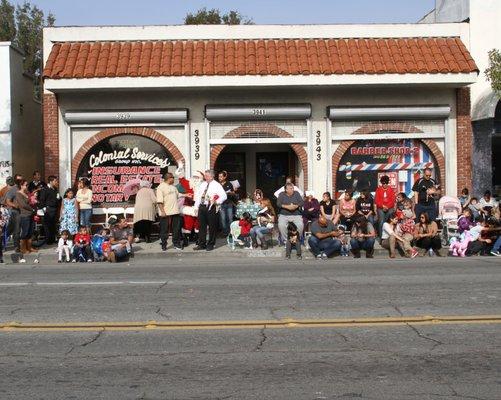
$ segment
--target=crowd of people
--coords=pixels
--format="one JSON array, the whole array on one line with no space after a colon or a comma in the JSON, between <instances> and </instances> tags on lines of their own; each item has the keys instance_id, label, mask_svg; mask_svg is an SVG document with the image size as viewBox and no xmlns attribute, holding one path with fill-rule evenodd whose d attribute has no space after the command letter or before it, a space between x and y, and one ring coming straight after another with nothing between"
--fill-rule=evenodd
<instances>
[{"instance_id":1,"label":"crowd of people","mask_svg":"<svg viewBox=\"0 0 501 400\"><path fill-rule=\"evenodd\" d=\"M190 178L184 177L184 170L181 164L175 173L166 173L163 181L156 189L152 189L150 182L139 180L135 200L133 221L128 221L125 214L112 218L92 233L92 191L89 180L85 178L79 180L76 188L67 188L61 198L57 176L49 176L46 183L42 181L40 173L36 170L30 183L19 174L7 179L7 185L0 190L0 262L3 262L3 249L10 236L20 262L24 262L24 255L34 251L34 247L56 244L59 262L121 261L133 256L133 243L143 239L150 243L154 221L158 220L161 251L167 251L169 237L175 250L180 251L193 241L195 250L213 251L219 235L232 247L240 246L250 250L259 248L266 250L277 235L279 244L285 247L285 256L290 259L294 251L297 258L302 258L304 246L318 259L327 259L334 255L373 258L376 241L388 252L390 258L401 256L411 258L427 255L443 256L442 249L445 236L449 249L449 255L463 257L477 254L500 256L501 245L499 205L488 190L480 199L471 196L466 188L457 199L457 215L452 217L454 228L447 237L440 232L449 229L452 218L446 219L439 205L441 196L440 188L433 179L431 169L425 169L421 178L414 183L412 198L397 192L390 186L390 177L383 175L374 194L367 190L356 192L347 191L334 195L325 191L318 200L312 191L302 192L289 177L271 198L266 198L261 190L257 188L250 197L240 194L229 179L227 171L221 171L217 174L212 170L197 172ZM42 225L43 240L33 240L36 223Z\"/></svg>"}]
</instances>

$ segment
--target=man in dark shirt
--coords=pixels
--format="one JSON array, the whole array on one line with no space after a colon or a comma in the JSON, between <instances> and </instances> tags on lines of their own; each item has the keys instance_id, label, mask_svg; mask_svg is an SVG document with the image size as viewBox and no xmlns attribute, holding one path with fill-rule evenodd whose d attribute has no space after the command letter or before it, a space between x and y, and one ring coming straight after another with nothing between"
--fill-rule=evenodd
<instances>
[{"instance_id":1,"label":"man in dark shirt","mask_svg":"<svg viewBox=\"0 0 501 400\"><path fill-rule=\"evenodd\" d=\"M55 243L57 228L57 214L61 201L61 197L58 190L59 186L58 178L54 176L49 176L47 186L40 191L38 207L43 210L44 215L43 218L43 224L45 240L45 243L49 245Z\"/></svg>"},{"instance_id":2,"label":"man in dark shirt","mask_svg":"<svg viewBox=\"0 0 501 400\"><path fill-rule=\"evenodd\" d=\"M293 183L287 183L285 187L285 191L280 193L277 200L277 207L279 208L278 227L282 240L286 241L287 235L287 222L294 222L298 229L299 235L301 237L303 233L304 225L303 226L302 212L301 208L305 202L299 192L295 191Z\"/></svg>"},{"instance_id":3,"label":"man in dark shirt","mask_svg":"<svg viewBox=\"0 0 501 400\"><path fill-rule=\"evenodd\" d=\"M321 215L318 220L314 221L311 225L311 235L308 242L311 251L315 256L316 258L325 259L332 255L335 251L340 251L342 245L341 241L337 238L341 233L336 227L332 221L328 220Z\"/></svg>"},{"instance_id":4,"label":"man in dark shirt","mask_svg":"<svg viewBox=\"0 0 501 400\"><path fill-rule=\"evenodd\" d=\"M28 187L28 191L31 193L36 190L36 189L45 187L47 185L41 179L41 175L39 171L34 171L33 176L33 180L29 183Z\"/></svg>"},{"instance_id":5,"label":"man in dark shirt","mask_svg":"<svg viewBox=\"0 0 501 400\"><path fill-rule=\"evenodd\" d=\"M414 183L412 190L415 192L414 198L416 206L415 207L415 215L418 222L421 214L426 212L432 222L437 218L437 209L435 199L436 189L437 183L431 178L432 172L430 168L426 168L424 171L424 176Z\"/></svg>"}]
</instances>

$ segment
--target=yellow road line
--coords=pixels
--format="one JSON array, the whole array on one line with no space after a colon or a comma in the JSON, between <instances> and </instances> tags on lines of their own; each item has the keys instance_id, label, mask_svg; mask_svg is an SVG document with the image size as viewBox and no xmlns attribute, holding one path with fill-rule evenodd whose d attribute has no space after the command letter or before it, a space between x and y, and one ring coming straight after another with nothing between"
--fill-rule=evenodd
<instances>
[{"instance_id":1,"label":"yellow road line","mask_svg":"<svg viewBox=\"0 0 501 400\"><path fill-rule=\"evenodd\" d=\"M414 316L367 318L323 319L295 319L267 320L199 321L169 321L91 322L47 323L26 323L12 322L0 324L0 332L19 331L29 332L34 331L94 331L98 330L117 331L162 330L210 330L233 329L264 329L325 328L360 327L416 325L482 324L501 324L501 315L470 315L466 316Z\"/></svg>"}]
</instances>

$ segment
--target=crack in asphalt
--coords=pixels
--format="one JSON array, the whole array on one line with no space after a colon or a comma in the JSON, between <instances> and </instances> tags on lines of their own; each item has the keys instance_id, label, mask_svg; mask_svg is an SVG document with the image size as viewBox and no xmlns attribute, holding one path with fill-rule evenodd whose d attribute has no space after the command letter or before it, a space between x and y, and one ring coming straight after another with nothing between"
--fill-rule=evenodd
<instances>
[{"instance_id":1,"label":"crack in asphalt","mask_svg":"<svg viewBox=\"0 0 501 400\"><path fill-rule=\"evenodd\" d=\"M465 399L480 400L489 400L485 398L480 398L480 397L464 395L460 394L456 391L452 385L448 384L446 384L449 389L451 390L453 398L454 397L456 397Z\"/></svg>"},{"instance_id":2,"label":"crack in asphalt","mask_svg":"<svg viewBox=\"0 0 501 400\"><path fill-rule=\"evenodd\" d=\"M409 323L406 322L405 324L415 332L419 337L424 339L435 343L435 344L431 349L430 351L432 351L437 347L440 345L443 345L444 343L438 340L432 338L423 334L414 326Z\"/></svg>"},{"instance_id":3,"label":"crack in asphalt","mask_svg":"<svg viewBox=\"0 0 501 400\"><path fill-rule=\"evenodd\" d=\"M18 311L22 310L22 308L16 308L12 310L11 310L9 314L10 315L12 316L13 315Z\"/></svg>"},{"instance_id":4,"label":"crack in asphalt","mask_svg":"<svg viewBox=\"0 0 501 400\"><path fill-rule=\"evenodd\" d=\"M158 294L160 290L161 290L167 285L168 281L166 281L160 285L156 290L155 294Z\"/></svg>"},{"instance_id":5,"label":"crack in asphalt","mask_svg":"<svg viewBox=\"0 0 501 400\"><path fill-rule=\"evenodd\" d=\"M394 305L393 306L393 307L399 315L403 317L404 315L398 306Z\"/></svg>"},{"instance_id":6,"label":"crack in asphalt","mask_svg":"<svg viewBox=\"0 0 501 400\"><path fill-rule=\"evenodd\" d=\"M333 282L341 286L344 286L344 284L338 280L329 278L330 277L324 276L323 277L324 279L330 282Z\"/></svg>"},{"instance_id":7,"label":"crack in asphalt","mask_svg":"<svg viewBox=\"0 0 501 400\"><path fill-rule=\"evenodd\" d=\"M104 332L104 329L101 329L95 336L88 341L83 343L79 345L72 345L72 347L64 354L66 355L70 354L76 347L85 347L97 341L101 336Z\"/></svg>"},{"instance_id":8,"label":"crack in asphalt","mask_svg":"<svg viewBox=\"0 0 501 400\"><path fill-rule=\"evenodd\" d=\"M162 307L158 306L157 311L156 309L155 313L163 317L168 320L171 319L171 315L167 314L166 314L161 311Z\"/></svg>"},{"instance_id":9,"label":"crack in asphalt","mask_svg":"<svg viewBox=\"0 0 501 400\"><path fill-rule=\"evenodd\" d=\"M254 351L260 351L262 348L264 344L267 339L267 337L265 333L266 327L266 325L264 325L264 327L260 330L260 334L261 338L259 343L257 345Z\"/></svg>"}]
</instances>

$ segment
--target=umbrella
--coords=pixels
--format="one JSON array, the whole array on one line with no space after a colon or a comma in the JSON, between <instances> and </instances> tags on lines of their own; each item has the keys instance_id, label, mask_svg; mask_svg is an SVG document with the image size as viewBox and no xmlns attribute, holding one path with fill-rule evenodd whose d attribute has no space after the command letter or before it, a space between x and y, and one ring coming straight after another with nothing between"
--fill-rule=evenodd
<instances>
[{"instance_id":1,"label":"umbrella","mask_svg":"<svg viewBox=\"0 0 501 400\"><path fill-rule=\"evenodd\" d=\"M136 178L129 180L125 185L123 189L125 198L127 199L131 196L135 195L139 191L141 182L141 179L137 178Z\"/></svg>"}]
</instances>

